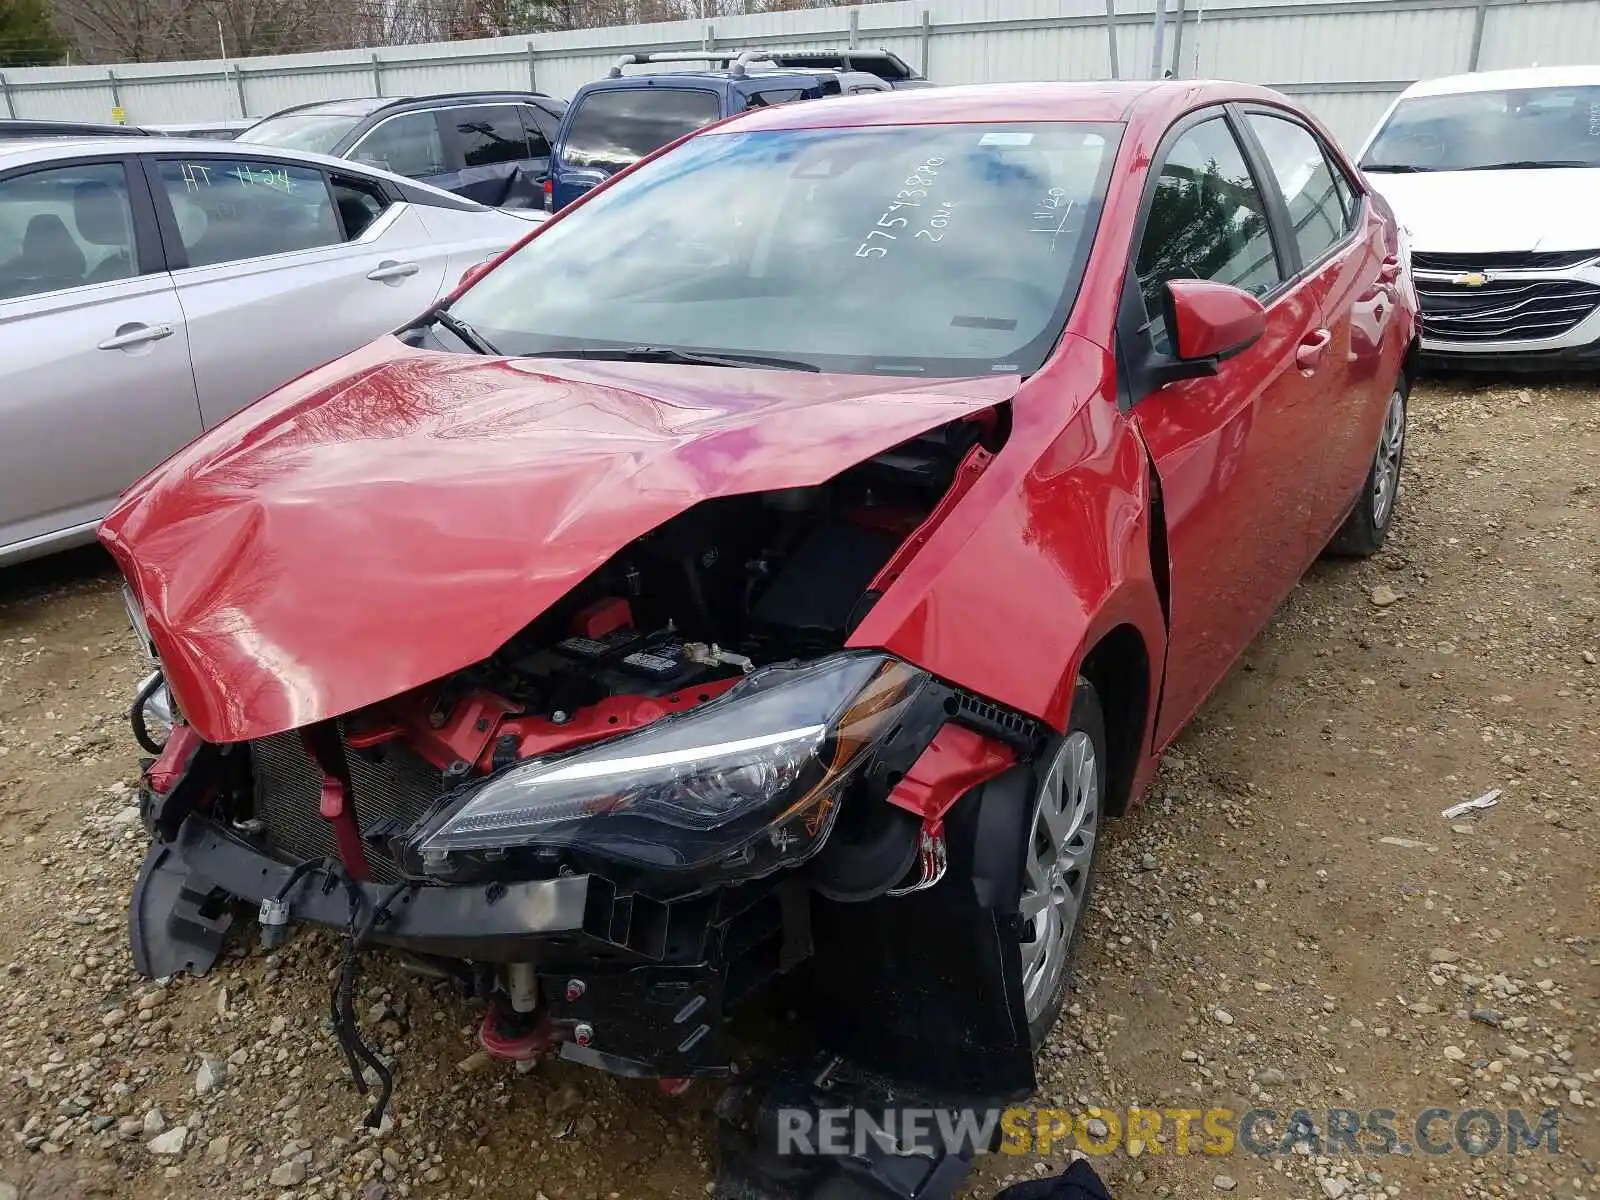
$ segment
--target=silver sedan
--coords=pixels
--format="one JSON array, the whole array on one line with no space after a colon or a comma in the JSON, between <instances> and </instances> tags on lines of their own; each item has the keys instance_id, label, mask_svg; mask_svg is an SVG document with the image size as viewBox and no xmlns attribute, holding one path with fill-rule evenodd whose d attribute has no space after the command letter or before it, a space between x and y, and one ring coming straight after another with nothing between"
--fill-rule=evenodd
<instances>
[{"instance_id":1,"label":"silver sedan","mask_svg":"<svg viewBox=\"0 0 1600 1200\"><path fill-rule=\"evenodd\" d=\"M86 542L120 491L190 440L287 380L407 322L455 286L464 272L520 239L544 213L498 211L398 176L320 155L203 141L107 139L0 142L0 565Z\"/></svg>"}]
</instances>

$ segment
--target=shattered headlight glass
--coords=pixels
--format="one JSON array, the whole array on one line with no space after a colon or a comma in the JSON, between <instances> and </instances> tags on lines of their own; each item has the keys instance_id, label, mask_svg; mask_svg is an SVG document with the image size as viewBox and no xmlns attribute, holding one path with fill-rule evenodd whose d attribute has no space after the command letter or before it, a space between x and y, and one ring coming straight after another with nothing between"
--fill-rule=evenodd
<instances>
[{"instance_id":1,"label":"shattered headlight glass","mask_svg":"<svg viewBox=\"0 0 1600 1200\"><path fill-rule=\"evenodd\" d=\"M516 764L488 778L463 800L434 818L411 841L407 857L430 875L452 876L467 862L521 848L563 848L649 871L692 872L699 878L751 878L801 862L822 845L832 826L842 791L928 678L897 660L878 654L845 653L815 663L758 670L721 698L638 731L561 757Z\"/></svg>"}]
</instances>

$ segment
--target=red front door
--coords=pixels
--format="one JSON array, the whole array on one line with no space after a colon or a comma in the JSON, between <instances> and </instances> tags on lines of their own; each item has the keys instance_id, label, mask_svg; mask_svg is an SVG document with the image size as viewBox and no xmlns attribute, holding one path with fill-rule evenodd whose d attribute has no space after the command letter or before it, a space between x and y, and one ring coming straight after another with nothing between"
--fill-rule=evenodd
<instances>
[{"instance_id":1,"label":"red front door","mask_svg":"<svg viewBox=\"0 0 1600 1200\"><path fill-rule=\"evenodd\" d=\"M1267 331L1254 345L1220 362L1214 376L1167 383L1132 397L1131 419L1150 455L1161 490L1170 574L1170 624L1166 669L1155 742L1165 744L1196 709L1282 600L1304 568L1309 516L1317 498L1327 400L1329 331L1321 325L1327 290L1315 277L1296 278L1294 253L1280 244L1268 215L1273 201L1250 168L1228 119L1219 114L1185 127L1164 151L1134 265L1146 314L1136 329L1123 330L1129 355L1155 362L1171 359L1172 347L1163 307L1166 280L1181 277L1210 279L1251 291L1267 306Z\"/></svg>"}]
</instances>

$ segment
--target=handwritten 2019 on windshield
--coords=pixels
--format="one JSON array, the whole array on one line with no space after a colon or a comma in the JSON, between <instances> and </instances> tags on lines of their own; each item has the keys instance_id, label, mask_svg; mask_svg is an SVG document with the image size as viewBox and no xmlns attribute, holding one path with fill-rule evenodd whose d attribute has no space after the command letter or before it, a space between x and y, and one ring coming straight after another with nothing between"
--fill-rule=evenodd
<instances>
[{"instance_id":1,"label":"handwritten 2019 on windshield","mask_svg":"<svg viewBox=\"0 0 1600 1200\"><path fill-rule=\"evenodd\" d=\"M886 256L889 248L880 242L895 242L900 235L890 230L906 230L919 213L907 214L901 210L921 210L946 159L939 156L930 156L907 177L902 188L855 251L856 257L869 258ZM924 239L936 243L942 240L954 206L947 200L934 205L927 221L928 228L916 229L910 240Z\"/></svg>"}]
</instances>

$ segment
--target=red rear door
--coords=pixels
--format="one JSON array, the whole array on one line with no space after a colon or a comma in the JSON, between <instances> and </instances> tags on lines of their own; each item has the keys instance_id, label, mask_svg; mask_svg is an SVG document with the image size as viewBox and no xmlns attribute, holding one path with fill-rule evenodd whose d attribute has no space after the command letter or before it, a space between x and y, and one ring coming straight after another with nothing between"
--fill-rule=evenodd
<instances>
[{"instance_id":1,"label":"red rear door","mask_svg":"<svg viewBox=\"0 0 1600 1200\"><path fill-rule=\"evenodd\" d=\"M1269 193L1252 173L1230 120L1219 110L1186 119L1169 135L1152 169L1157 173L1134 260L1138 295L1126 297L1118 346L1130 380L1131 418L1151 456L1161 489L1170 567L1170 636L1157 742L1164 744L1198 706L1293 585L1302 570L1307 521L1317 488L1327 374L1322 366L1331 337L1320 321L1325 298L1315 279L1295 279L1294 259L1274 236ZM1236 286L1259 297L1267 308L1267 332L1257 343L1219 363L1215 375L1160 384L1158 370L1174 361L1165 308L1166 282L1174 278L1201 278Z\"/></svg>"},{"instance_id":2,"label":"red rear door","mask_svg":"<svg viewBox=\"0 0 1600 1200\"><path fill-rule=\"evenodd\" d=\"M1399 366L1383 332L1394 321L1393 285L1381 279L1386 248L1382 220L1368 220L1362 197L1315 133L1286 111L1253 107L1244 118L1282 201L1282 210L1304 278L1321 296L1322 324L1332 336L1321 370L1326 387L1319 467L1321 486L1312 496L1303 557L1307 565L1321 551L1362 487L1373 455L1379 428Z\"/></svg>"}]
</instances>

